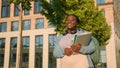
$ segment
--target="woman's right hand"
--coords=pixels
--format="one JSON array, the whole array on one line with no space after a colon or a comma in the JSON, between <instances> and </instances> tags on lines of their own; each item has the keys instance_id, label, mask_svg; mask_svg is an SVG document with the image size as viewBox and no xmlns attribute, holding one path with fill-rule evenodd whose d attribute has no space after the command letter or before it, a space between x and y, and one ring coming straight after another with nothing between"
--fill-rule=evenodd
<instances>
[{"instance_id":1,"label":"woman's right hand","mask_svg":"<svg viewBox=\"0 0 120 68\"><path fill-rule=\"evenodd\" d=\"M64 50L64 54L68 56L72 55L73 52L72 52L71 48L65 48Z\"/></svg>"},{"instance_id":2,"label":"woman's right hand","mask_svg":"<svg viewBox=\"0 0 120 68\"><path fill-rule=\"evenodd\" d=\"M79 51L81 48L82 47L80 43L75 45L74 44L72 45L71 46L72 51L76 52L80 52Z\"/></svg>"}]
</instances>

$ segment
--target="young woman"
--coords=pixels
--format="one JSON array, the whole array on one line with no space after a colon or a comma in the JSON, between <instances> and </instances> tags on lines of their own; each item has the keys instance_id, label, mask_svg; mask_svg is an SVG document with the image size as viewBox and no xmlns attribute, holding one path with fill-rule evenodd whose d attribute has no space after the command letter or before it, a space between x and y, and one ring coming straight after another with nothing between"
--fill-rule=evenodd
<instances>
[{"instance_id":1,"label":"young woman","mask_svg":"<svg viewBox=\"0 0 120 68\"><path fill-rule=\"evenodd\" d=\"M65 22L66 27L67 29L62 35L58 36L57 40L56 41L54 49L53 54L56 58L61 58L61 62L60 65L61 63L60 67L61 66L60 68L94 68L94 66L89 54L93 53L95 51L95 47L94 43L92 39L92 36L90 42L88 45L89 46L82 46L80 43L80 42L76 44L72 44L71 41L76 33L77 34L83 33L88 31L83 30L79 30L77 27L77 26L79 22L79 20L77 16L73 14L71 14L67 16Z\"/></svg>"}]
</instances>

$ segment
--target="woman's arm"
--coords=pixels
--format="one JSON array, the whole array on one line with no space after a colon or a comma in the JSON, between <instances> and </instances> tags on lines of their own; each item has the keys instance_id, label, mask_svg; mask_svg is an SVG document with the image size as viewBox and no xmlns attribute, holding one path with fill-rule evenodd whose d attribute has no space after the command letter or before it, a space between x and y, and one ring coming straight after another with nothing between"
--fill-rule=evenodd
<instances>
[{"instance_id":1,"label":"woman's arm","mask_svg":"<svg viewBox=\"0 0 120 68\"><path fill-rule=\"evenodd\" d=\"M64 50L65 49L61 48L60 49L59 42L62 36L59 36L56 41L55 44L53 52L53 56L57 58L63 57L64 55Z\"/></svg>"},{"instance_id":2,"label":"woman's arm","mask_svg":"<svg viewBox=\"0 0 120 68\"><path fill-rule=\"evenodd\" d=\"M80 53L87 54L91 54L96 50L94 42L92 36L90 42L88 46L82 46L80 50L79 51Z\"/></svg>"}]
</instances>

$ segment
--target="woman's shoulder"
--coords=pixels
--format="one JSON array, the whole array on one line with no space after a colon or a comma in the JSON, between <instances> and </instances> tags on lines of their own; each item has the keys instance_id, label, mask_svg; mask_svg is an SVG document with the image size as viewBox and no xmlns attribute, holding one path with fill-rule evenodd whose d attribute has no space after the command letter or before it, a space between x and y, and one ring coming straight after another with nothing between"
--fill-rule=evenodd
<instances>
[{"instance_id":1,"label":"woman's shoulder","mask_svg":"<svg viewBox=\"0 0 120 68\"><path fill-rule=\"evenodd\" d=\"M57 37L57 39L60 39L64 36L62 34L58 34Z\"/></svg>"}]
</instances>

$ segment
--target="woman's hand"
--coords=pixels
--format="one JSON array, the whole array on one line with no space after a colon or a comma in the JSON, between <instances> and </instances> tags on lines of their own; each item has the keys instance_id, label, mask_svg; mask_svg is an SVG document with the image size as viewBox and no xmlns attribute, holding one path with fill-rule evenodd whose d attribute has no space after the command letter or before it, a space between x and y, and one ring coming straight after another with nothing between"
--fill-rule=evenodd
<instances>
[{"instance_id":1,"label":"woman's hand","mask_svg":"<svg viewBox=\"0 0 120 68\"><path fill-rule=\"evenodd\" d=\"M65 55L69 56L72 55L73 52L72 52L71 48L65 48L64 51Z\"/></svg>"},{"instance_id":2,"label":"woman's hand","mask_svg":"<svg viewBox=\"0 0 120 68\"><path fill-rule=\"evenodd\" d=\"M82 47L80 43L79 44L73 45L71 47L72 51L76 52L80 52L79 51L81 48Z\"/></svg>"}]
</instances>

